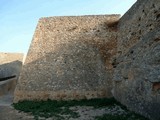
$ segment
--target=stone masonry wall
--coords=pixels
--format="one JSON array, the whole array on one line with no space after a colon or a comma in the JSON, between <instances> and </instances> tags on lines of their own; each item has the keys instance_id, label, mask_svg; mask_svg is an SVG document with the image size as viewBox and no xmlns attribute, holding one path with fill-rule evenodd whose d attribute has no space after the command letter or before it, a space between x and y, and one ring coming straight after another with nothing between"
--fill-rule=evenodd
<instances>
[{"instance_id":1,"label":"stone masonry wall","mask_svg":"<svg viewBox=\"0 0 160 120\"><path fill-rule=\"evenodd\" d=\"M81 99L85 99L107 97L111 97L112 80L113 72L112 61L112 57L116 54L117 38L117 22L119 19L119 15L100 15L98 16L86 16L64 17L55 17L41 18L38 24L25 62L23 68L18 84L15 91L15 95L14 102L25 100L40 100L53 99L58 100Z\"/></svg>"},{"instance_id":2,"label":"stone masonry wall","mask_svg":"<svg viewBox=\"0 0 160 120\"><path fill-rule=\"evenodd\" d=\"M115 67L114 76L113 96L119 101L130 109L147 117L153 120L160 120L160 0L138 0L132 7L120 20L118 26L119 33L118 40L117 56L113 63Z\"/></svg>"}]
</instances>

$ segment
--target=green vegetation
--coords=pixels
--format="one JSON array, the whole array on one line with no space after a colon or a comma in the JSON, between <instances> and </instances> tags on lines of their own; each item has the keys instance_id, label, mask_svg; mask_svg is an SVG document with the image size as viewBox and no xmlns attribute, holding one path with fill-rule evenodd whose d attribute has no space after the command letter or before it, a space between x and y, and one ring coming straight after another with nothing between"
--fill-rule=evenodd
<instances>
[{"instance_id":1,"label":"green vegetation","mask_svg":"<svg viewBox=\"0 0 160 120\"><path fill-rule=\"evenodd\" d=\"M148 119L144 117L134 113L130 112L128 114L124 115L117 115L105 114L102 116L98 116L94 119L97 120L148 120Z\"/></svg>"},{"instance_id":2,"label":"green vegetation","mask_svg":"<svg viewBox=\"0 0 160 120\"><path fill-rule=\"evenodd\" d=\"M114 106L117 105L121 106L121 108L127 111L126 107L125 107L118 102L113 98L109 99L105 98L106 99L98 99L82 100L78 101L74 100L68 101L57 101L53 100L41 101L24 101L14 104L13 105L15 109L25 112L30 113L33 115L36 120L40 119L38 118L40 117L44 118L55 117L55 119L60 120L62 120L66 118L68 119L71 118L78 118L79 116L79 114L78 113L71 110L70 107L77 106L91 106L95 108L95 109L100 108L109 108ZM122 116L109 115L111 114L106 114L102 116L97 117L94 119L100 120L128 120L129 117L134 116L136 116L133 118L139 118L137 119L132 119L135 120L144 120L142 116L137 115L131 112L125 116L121 115ZM144 119L146 120L146 118ZM130 120L132 120L131 118ZM120 118L121 116L121 119Z\"/></svg>"},{"instance_id":3,"label":"green vegetation","mask_svg":"<svg viewBox=\"0 0 160 120\"><path fill-rule=\"evenodd\" d=\"M98 116L94 119L99 120L127 120L125 116L123 115L116 115L106 114L102 116Z\"/></svg>"}]
</instances>

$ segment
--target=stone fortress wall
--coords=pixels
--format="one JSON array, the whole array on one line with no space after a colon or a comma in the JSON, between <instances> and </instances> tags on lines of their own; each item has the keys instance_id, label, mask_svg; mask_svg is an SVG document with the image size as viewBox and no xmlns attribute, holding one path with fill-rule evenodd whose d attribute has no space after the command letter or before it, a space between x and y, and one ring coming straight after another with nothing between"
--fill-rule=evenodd
<instances>
[{"instance_id":1,"label":"stone fortress wall","mask_svg":"<svg viewBox=\"0 0 160 120\"><path fill-rule=\"evenodd\" d=\"M106 97L111 97L111 88L112 78L111 78L113 71L112 66L112 62L111 58L116 54L117 32L117 22L119 19L119 15L101 15L97 16L55 17L41 18L36 29L26 60L24 64L22 72L20 76L19 83L16 88L15 97L15 101L23 100L28 99L32 100L36 99L39 100L54 99L58 100L62 99L66 100L71 99L78 99Z\"/></svg>"},{"instance_id":2,"label":"stone fortress wall","mask_svg":"<svg viewBox=\"0 0 160 120\"><path fill-rule=\"evenodd\" d=\"M85 99L107 97L112 97L112 95L119 101L130 109L147 117L153 120L160 120L160 49L160 0L138 0L125 15L119 19L119 15L82 16L72 17L55 17L41 18L38 24L22 71L15 92L14 102L28 99L29 100L39 100L54 99L58 100L81 99Z\"/></svg>"},{"instance_id":3,"label":"stone fortress wall","mask_svg":"<svg viewBox=\"0 0 160 120\"><path fill-rule=\"evenodd\" d=\"M132 7L120 20L118 26L119 36L118 34L117 52L117 56L115 60L115 65L116 67L114 71L114 75L113 79L114 83L113 92L113 96L119 101L130 109L142 114L151 119L160 120L160 0L138 0L138 2L132 6Z\"/></svg>"}]
</instances>

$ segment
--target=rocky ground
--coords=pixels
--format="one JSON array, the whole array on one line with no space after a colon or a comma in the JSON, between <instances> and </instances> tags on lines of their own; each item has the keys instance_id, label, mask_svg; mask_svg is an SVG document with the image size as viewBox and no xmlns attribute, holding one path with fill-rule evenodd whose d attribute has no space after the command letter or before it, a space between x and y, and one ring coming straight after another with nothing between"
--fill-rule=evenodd
<instances>
[{"instance_id":1,"label":"rocky ground","mask_svg":"<svg viewBox=\"0 0 160 120\"><path fill-rule=\"evenodd\" d=\"M33 116L29 115L25 113L20 112L16 110L11 106L13 98L13 95L7 94L9 95L1 96L0 99L0 120L33 120Z\"/></svg>"}]
</instances>

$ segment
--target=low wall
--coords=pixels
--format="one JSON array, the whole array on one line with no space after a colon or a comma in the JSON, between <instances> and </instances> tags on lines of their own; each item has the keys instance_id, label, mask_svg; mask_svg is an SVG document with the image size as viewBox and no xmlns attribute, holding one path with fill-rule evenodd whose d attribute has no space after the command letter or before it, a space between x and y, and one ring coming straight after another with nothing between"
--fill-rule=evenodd
<instances>
[{"instance_id":1,"label":"low wall","mask_svg":"<svg viewBox=\"0 0 160 120\"><path fill-rule=\"evenodd\" d=\"M19 75L21 71L22 66L23 54L19 53L0 53L0 96L5 94L12 93L13 95L13 92L16 86L17 81L19 77Z\"/></svg>"},{"instance_id":2,"label":"low wall","mask_svg":"<svg viewBox=\"0 0 160 120\"><path fill-rule=\"evenodd\" d=\"M17 82L17 78L11 78L13 79L9 79L5 81L1 82L0 83L0 96L7 95L8 94L12 94L13 95Z\"/></svg>"}]
</instances>

